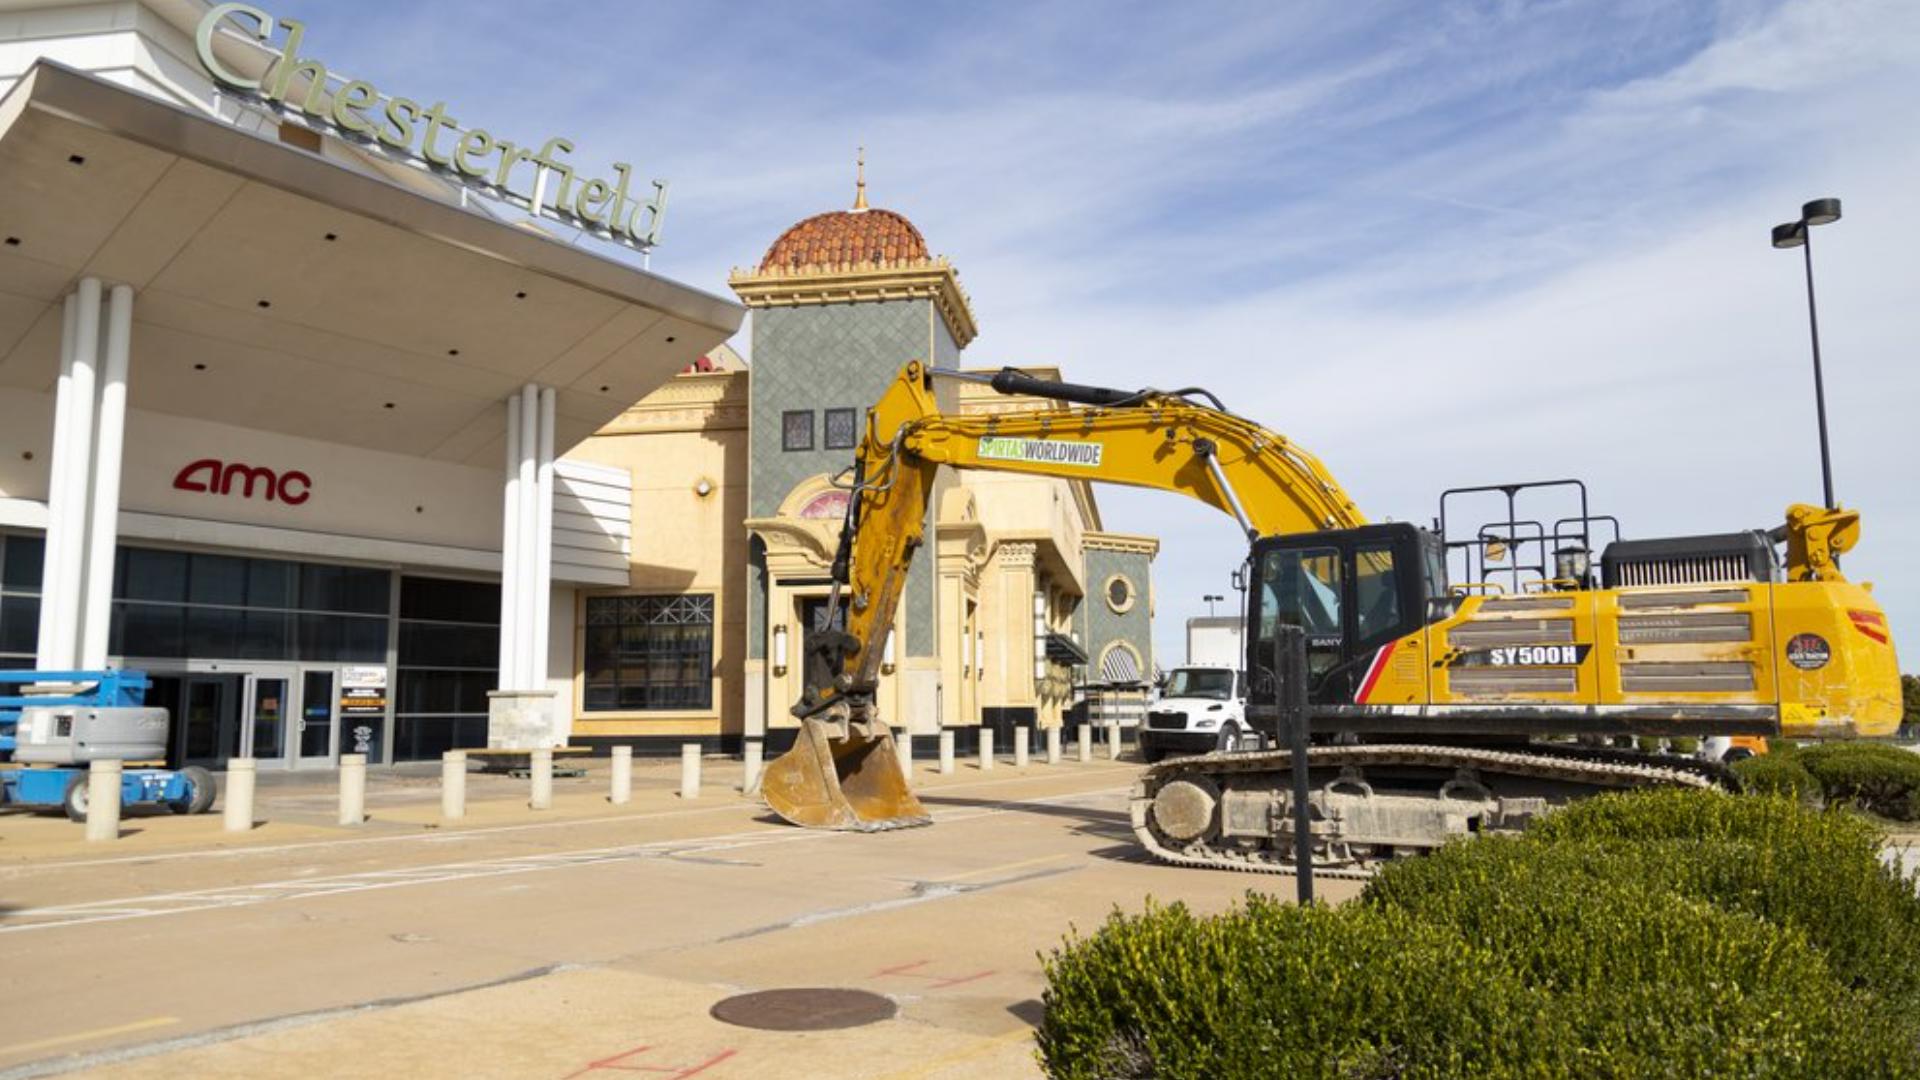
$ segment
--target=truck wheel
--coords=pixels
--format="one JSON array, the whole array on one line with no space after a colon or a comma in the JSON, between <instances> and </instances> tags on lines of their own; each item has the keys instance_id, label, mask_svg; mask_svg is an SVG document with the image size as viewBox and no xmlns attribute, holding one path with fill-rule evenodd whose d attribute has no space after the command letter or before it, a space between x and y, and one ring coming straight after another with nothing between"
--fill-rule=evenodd
<instances>
[{"instance_id":1,"label":"truck wheel","mask_svg":"<svg viewBox=\"0 0 1920 1080\"><path fill-rule=\"evenodd\" d=\"M1216 748L1218 752L1228 753L1237 752L1244 748L1240 731L1236 726L1230 724L1220 731Z\"/></svg>"},{"instance_id":2,"label":"truck wheel","mask_svg":"<svg viewBox=\"0 0 1920 1080\"><path fill-rule=\"evenodd\" d=\"M70 780L65 789L62 800L62 808L69 819L77 824L86 822L89 796L88 787L88 774L81 772Z\"/></svg>"},{"instance_id":3,"label":"truck wheel","mask_svg":"<svg viewBox=\"0 0 1920 1080\"><path fill-rule=\"evenodd\" d=\"M188 794L183 798L169 802L167 807L177 814L198 814L208 812L213 805L217 795L216 783L211 771L199 766L189 766L179 771L188 787Z\"/></svg>"}]
</instances>

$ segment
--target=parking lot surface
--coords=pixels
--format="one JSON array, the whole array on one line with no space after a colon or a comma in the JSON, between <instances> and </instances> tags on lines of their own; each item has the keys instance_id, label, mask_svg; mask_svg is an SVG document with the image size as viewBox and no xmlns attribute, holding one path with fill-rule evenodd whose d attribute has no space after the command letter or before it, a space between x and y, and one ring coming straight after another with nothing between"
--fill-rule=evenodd
<instances>
[{"instance_id":1,"label":"parking lot surface","mask_svg":"<svg viewBox=\"0 0 1920 1080\"><path fill-rule=\"evenodd\" d=\"M675 795L677 763L637 762L633 804L607 804L603 761L582 778L557 780L554 810L528 811L523 780L475 777L468 819L441 826L434 778L401 773L376 777L364 826L334 826L328 777L262 781L259 827L244 836L220 832L219 817L130 817L120 842L85 845L65 820L0 816L0 948L17 989L0 1015L0 1076L384 1076L935 1077L1036 1075L1031 1036L1043 987L1039 957L1075 928L1092 929L1115 907L1137 911L1147 898L1218 911L1254 887L1287 894L1292 879L1170 868L1145 861L1132 842L1124 805L1137 765L1107 762L936 773L923 762L914 775L933 827L856 836L791 828L738 792L738 766L712 761L700 800ZM787 1032L732 1026L708 1015L715 1003L737 993L793 986L871 990L898 1003L896 1018L840 1031ZM1324 882L1321 892L1336 900L1355 891L1350 883Z\"/></svg>"}]
</instances>

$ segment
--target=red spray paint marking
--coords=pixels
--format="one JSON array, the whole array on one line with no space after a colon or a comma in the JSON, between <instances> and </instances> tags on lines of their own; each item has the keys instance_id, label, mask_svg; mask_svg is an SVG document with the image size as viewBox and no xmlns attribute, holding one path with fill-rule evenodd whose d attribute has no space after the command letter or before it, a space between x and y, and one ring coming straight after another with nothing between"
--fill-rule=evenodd
<instances>
[{"instance_id":1,"label":"red spray paint marking","mask_svg":"<svg viewBox=\"0 0 1920 1080\"><path fill-rule=\"evenodd\" d=\"M922 960L915 962L884 969L874 973L875 978L892 976L908 978L924 979L930 981L933 989L943 989L982 979L997 973L991 969L964 976L945 976L932 973L924 973L914 970L930 964L932 960Z\"/></svg>"},{"instance_id":2,"label":"red spray paint marking","mask_svg":"<svg viewBox=\"0 0 1920 1080\"><path fill-rule=\"evenodd\" d=\"M669 1066L632 1063L627 1060L653 1050L653 1046L640 1046L608 1058L592 1062L568 1076L565 1080L572 1080L589 1072L599 1070L650 1073L666 1077L670 1080L684 1080L708 1069L736 1055L736 1049L726 1049L711 1058L692 1066Z\"/></svg>"}]
</instances>

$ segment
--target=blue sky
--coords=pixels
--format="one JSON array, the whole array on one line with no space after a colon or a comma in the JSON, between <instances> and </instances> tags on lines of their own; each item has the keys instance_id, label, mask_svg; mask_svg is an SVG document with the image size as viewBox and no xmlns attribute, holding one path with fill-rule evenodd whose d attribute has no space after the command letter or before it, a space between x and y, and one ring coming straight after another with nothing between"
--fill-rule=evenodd
<instances>
[{"instance_id":1,"label":"blue sky","mask_svg":"<svg viewBox=\"0 0 1920 1080\"><path fill-rule=\"evenodd\" d=\"M623 159L674 183L657 271L722 294L729 267L752 264L787 224L850 201L853 147L867 145L872 202L906 213L959 268L982 325L969 365L1058 364L1073 380L1125 386L1206 384L1234 407L1314 449L1373 517L1427 521L1446 486L1564 476L1585 477L1599 509L1640 537L1775 525L1788 502L1820 500L1801 262L1767 246L1768 229L1817 195L1844 198L1847 218L1814 235L1837 490L1866 520L1849 576L1874 581L1910 670L1920 666L1920 573L1915 569L1920 250L1920 6L1901 0L1750 2L1095 4L570 4L554 17L498 0L401 4L302 0L269 8L309 22L308 51L390 93L447 102L457 118L522 142L564 133L588 165ZM1163 664L1179 659L1183 621L1225 585L1242 549L1228 520L1165 495L1103 489L1107 527L1161 535L1156 636Z\"/></svg>"}]
</instances>

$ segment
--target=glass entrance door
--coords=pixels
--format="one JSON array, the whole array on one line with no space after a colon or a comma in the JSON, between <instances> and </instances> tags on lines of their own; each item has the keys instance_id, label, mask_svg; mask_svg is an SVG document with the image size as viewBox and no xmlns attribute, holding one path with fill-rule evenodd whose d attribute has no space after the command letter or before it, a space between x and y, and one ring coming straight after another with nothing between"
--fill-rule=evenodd
<instances>
[{"instance_id":1,"label":"glass entrance door","mask_svg":"<svg viewBox=\"0 0 1920 1080\"><path fill-rule=\"evenodd\" d=\"M336 671L330 669L308 669L301 672L298 732L294 747L293 767L332 767L338 751L337 696L335 692Z\"/></svg>"},{"instance_id":2,"label":"glass entrance door","mask_svg":"<svg viewBox=\"0 0 1920 1080\"><path fill-rule=\"evenodd\" d=\"M242 720L242 754L264 762L279 762L288 755L290 719L294 715L293 680L290 673L271 671L256 671L245 676L244 709Z\"/></svg>"},{"instance_id":3,"label":"glass entrance door","mask_svg":"<svg viewBox=\"0 0 1920 1080\"><path fill-rule=\"evenodd\" d=\"M241 753L241 677L236 675L210 675L190 674L181 679L179 714L174 719L175 759L182 764L221 765L227 758Z\"/></svg>"}]
</instances>

